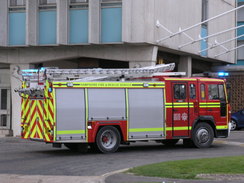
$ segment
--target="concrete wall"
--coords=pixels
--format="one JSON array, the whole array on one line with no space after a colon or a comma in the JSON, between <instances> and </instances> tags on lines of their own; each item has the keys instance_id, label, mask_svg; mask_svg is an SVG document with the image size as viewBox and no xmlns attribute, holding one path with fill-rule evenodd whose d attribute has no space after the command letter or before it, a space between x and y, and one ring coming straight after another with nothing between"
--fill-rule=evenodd
<instances>
[{"instance_id":1,"label":"concrete wall","mask_svg":"<svg viewBox=\"0 0 244 183\"><path fill-rule=\"evenodd\" d=\"M219 18L209 22L208 26L208 31L209 35L214 34L214 33L229 29L236 26L236 21L235 12L232 12ZM223 1L209 0L209 17L212 17L222 13L231 9L235 8L235 0L227 0ZM234 30L232 31L231 31L209 39L209 43L214 43L215 39L219 42L223 42L224 41L235 37L235 30ZM235 57L235 51L231 52L215 58L217 59L226 61L230 63L235 63L236 58ZM208 56L214 58L216 54L219 54L226 50L220 47L217 47L208 51ZM226 48L230 49L235 47L235 41L230 42L225 44Z\"/></svg>"}]
</instances>

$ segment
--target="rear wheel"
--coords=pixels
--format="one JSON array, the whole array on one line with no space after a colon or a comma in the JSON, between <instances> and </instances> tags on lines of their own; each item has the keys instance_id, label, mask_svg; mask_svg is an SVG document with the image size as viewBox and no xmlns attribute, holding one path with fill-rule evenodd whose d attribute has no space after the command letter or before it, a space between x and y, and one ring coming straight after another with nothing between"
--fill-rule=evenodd
<instances>
[{"instance_id":1,"label":"rear wheel","mask_svg":"<svg viewBox=\"0 0 244 183\"><path fill-rule=\"evenodd\" d=\"M64 145L72 151L77 152L84 153L88 151L88 144L74 143L65 143Z\"/></svg>"},{"instance_id":2,"label":"rear wheel","mask_svg":"<svg viewBox=\"0 0 244 183\"><path fill-rule=\"evenodd\" d=\"M210 147L213 141L214 137L214 133L212 128L209 124L205 123L198 123L195 128L193 132L193 134L192 139L195 146L199 148L205 148Z\"/></svg>"},{"instance_id":3,"label":"rear wheel","mask_svg":"<svg viewBox=\"0 0 244 183\"><path fill-rule=\"evenodd\" d=\"M169 139L167 140L162 140L162 143L167 146L172 146L176 145L176 143L180 140L178 139Z\"/></svg>"},{"instance_id":4,"label":"rear wheel","mask_svg":"<svg viewBox=\"0 0 244 183\"><path fill-rule=\"evenodd\" d=\"M111 126L106 126L102 128L101 128L98 133L96 137L96 144L98 149L103 153L111 153L116 152L120 144L121 139L119 131L115 127Z\"/></svg>"}]
</instances>

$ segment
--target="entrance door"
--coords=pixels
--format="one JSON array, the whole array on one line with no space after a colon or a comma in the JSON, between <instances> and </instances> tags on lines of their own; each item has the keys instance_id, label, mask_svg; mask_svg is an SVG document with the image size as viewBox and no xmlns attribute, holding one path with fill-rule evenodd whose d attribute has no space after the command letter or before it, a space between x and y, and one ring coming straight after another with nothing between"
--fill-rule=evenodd
<instances>
[{"instance_id":1,"label":"entrance door","mask_svg":"<svg viewBox=\"0 0 244 183\"><path fill-rule=\"evenodd\" d=\"M172 101L172 105L173 123L173 136L176 137L182 137L189 136L189 105L188 90L187 83L182 82L178 82L176 83L172 83L172 89L173 93L172 97L173 97Z\"/></svg>"},{"instance_id":2,"label":"entrance door","mask_svg":"<svg viewBox=\"0 0 244 183\"><path fill-rule=\"evenodd\" d=\"M10 129L10 89L6 88L1 88L0 86L0 128L5 129Z\"/></svg>"}]
</instances>

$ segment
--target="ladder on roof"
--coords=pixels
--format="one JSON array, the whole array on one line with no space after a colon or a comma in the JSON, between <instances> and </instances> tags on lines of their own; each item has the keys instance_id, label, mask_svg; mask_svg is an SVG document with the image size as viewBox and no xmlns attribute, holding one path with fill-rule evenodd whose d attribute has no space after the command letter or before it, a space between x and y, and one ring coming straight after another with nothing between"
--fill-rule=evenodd
<instances>
[{"instance_id":1,"label":"ladder on roof","mask_svg":"<svg viewBox=\"0 0 244 183\"><path fill-rule=\"evenodd\" d=\"M61 81L74 80L89 81L103 79L113 78L117 77L126 78L150 77L155 74L159 75L157 74L173 71L173 70L175 66L174 62L169 64L161 64L159 65L140 68L122 69L103 69L99 68L93 69L67 69L49 68L33 69L23 70L21 71L22 79L22 80L27 81L32 81L43 82L47 79L53 81Z\"/></svg>"}]
</instances>

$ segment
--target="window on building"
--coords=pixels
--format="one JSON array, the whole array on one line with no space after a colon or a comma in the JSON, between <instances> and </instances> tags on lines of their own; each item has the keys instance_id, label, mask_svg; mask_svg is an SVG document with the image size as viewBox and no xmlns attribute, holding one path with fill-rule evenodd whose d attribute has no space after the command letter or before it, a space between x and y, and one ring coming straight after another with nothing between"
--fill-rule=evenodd
<instances>
[{"instance_id":1,"label":"window on building","mask_svg":"<svg viewBox=\"0 0 244 183\"><path fill-rule=\"evenodd\" d=\"M25 10L26 0L9 0L9 11L24 11Z\"/></svg>"},{"instance_id":2,"label":"window on building","mask_svg":"<svg viewBox=\"0 0 244 183\"><path fill-rule=\"evenodd\" d=\"M208 19L208 0L202 0L202 21L204 21Z\"/></svg>"},{"instance_id":3,"label":"window on building","mask_svg":"<svg viewBox=\"0 0 244 183\"><path fill-rule=\"evenodd\" d=\"M1 101L0 99L1 103L0 110L6 110L7 108L7 89L1 89L1 93L0 91L1 97Z\"/></svg>"},{"instance_id":4,"label":"window on building","mask_svg":"<svg viewBox=\"0 0 244 183\"><path fill-rule=\"evenodd\" d=\"M101 3L102 7L108 7L106 6L113 7L121 7L122 3L122 0L101 0Z\"/></svg>"},{"instance_id":5,"label":"window on building","mask_svg":"<svg viewBox=\"0 0 244 183\"><path fill-rule=\"evenodd\" d=\"M174 99L186 99L186 88L184 84L175 84L174 87Z\"/></svg>"},{"instance_id":6,"label":"window on building","mask_svg":"<svg viewBox=\"0 0 244 183\"><path fill-rule=\"evenodd\" d=\"M6 127L7 125L7 115L6 114L2 114L1 116L0 114L0 127Z\"/></svg>"},{"instance_id":7,"label":"window on building","mask_svg":"<svg viewBox=\"0 0 244 183\"><path fill-rule=\"evenodd\" d=\"M45 9L43 10L48 9L55 9L56 7L56 0L39 0L39 9Z\"/></svg>"},{"instance_id":8,"label":"window on building","mask_svg":"<svg viewBox=\"0 0 244 183\"><path fill-rule=\"evenodd\" d=\"M104 43L121 42L122 40L122 0L100 0L101 4L101 42Z\"/></svg>"},{"instance_id":9,"label":"window on building","mask_svg":"<svg viewBox=\"0 0 244 183\"><path fill-rule=\"evenodd\" d=\"M9 5L12 6L25 6L26 2L26 0L10 0L10 1Z\"/></svg>"},{"instance_id":10,"label":"window on building","mask_svg":"<svg viewBox=\"0 0 244 183\"><path fill-rule=\"evenodd\" d=\"M205 89L205 85L203 84L201 84L200 89L201 96L201 100L205 100L206 99L206 95L205 92L206 94Z\"/></svg>"},{"instance_id":11,"label":"window on building","mask_svg":"<svg viewBox=\"0 0 244 183\"><path fill-rule=\"evenodd\" d=\"M88 4L89 0L70 0L70 8L81 9L83 8L86 9L88 8Z\"/></svg>"}]
</instances>

